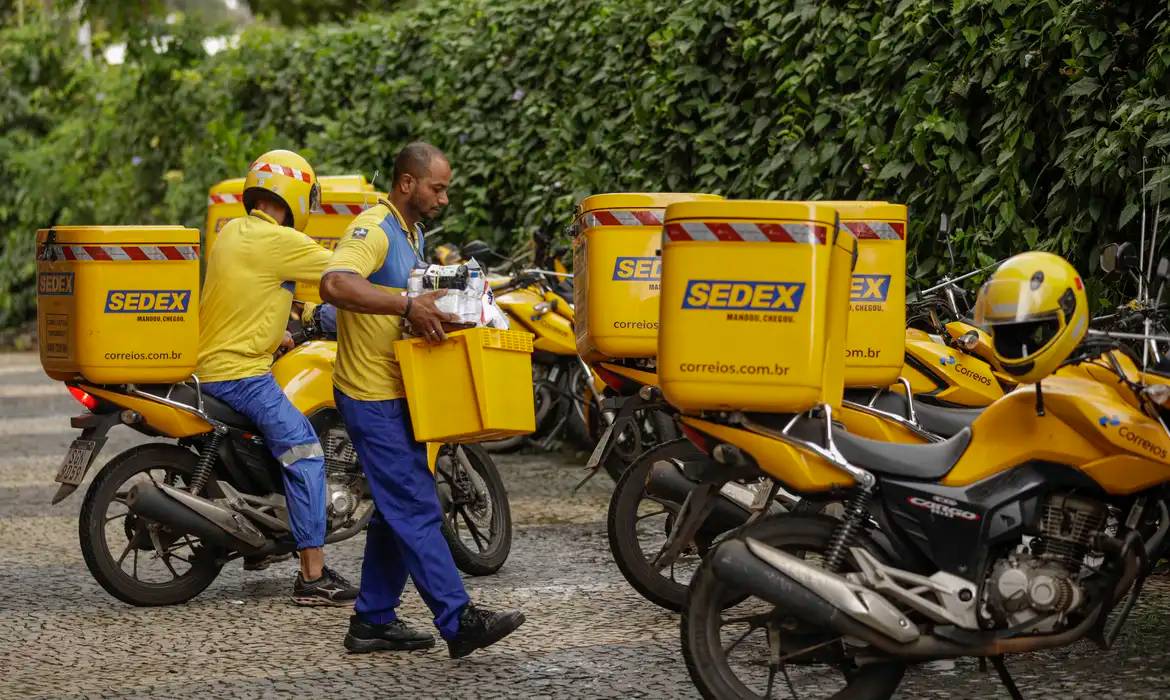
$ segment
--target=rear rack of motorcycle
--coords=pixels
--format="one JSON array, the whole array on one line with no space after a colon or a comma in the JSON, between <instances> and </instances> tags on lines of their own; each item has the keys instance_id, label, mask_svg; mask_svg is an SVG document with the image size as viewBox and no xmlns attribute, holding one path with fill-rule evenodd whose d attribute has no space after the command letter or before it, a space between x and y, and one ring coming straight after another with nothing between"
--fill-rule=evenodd
<instances>
[{"instance_id":1,"label":"rear rack of motorcycle","mask_svg":"<svg viewBox=\"0 0 1170 700\"><path fill-rule=\"evenodd\" d=\"M819 404L805 413L794 414L782 429L778 430L762 424L741 412L732 413L731 420L749 430L786 443L796 448L810 452L847 473L864 489L871 489L876 483L876 478L871 472L849 462L838 449L832 434L833 426L833 408L827 404ZM823 444L794 435L792 431L802 417L823 420L822 437Z\"/></svg>"},{"instance_id":2,"label":"rear rack of motorcycle","mask_svg":"<svg viewBox=\"0 0 1170 700\"><path fill-rule=\"evenodd\" d=\"M906 412L905 416L875 407L877 401L886 392L895 393L886 388L877 388L867 404L863 404L846 400L842 400L849 408L895 422L911 432L929 442L940 442L942 438L923 429L918 420L914 404L914 399L909 380L904 377L899 377L898 382L905 390L904 398L906 405Z\"/></svg>"},{"instance_id":3,"label":"rear rack of motorcycle","mask_svg":"<svg viewBox=\"0 0 1170 700\"><path fill-rule=\"evenodd\" d=\"M211 423L217 422L205 413L201 383L197 375L193 374L188 379L171 385L164 396L143 391L133 384L127 385L128 393L138 397L162 403L167 406L193 414ZM196 405L192 406L171 398L176 386L188 386L194 390L196 397Z\"/></svg>"}]
</instances>

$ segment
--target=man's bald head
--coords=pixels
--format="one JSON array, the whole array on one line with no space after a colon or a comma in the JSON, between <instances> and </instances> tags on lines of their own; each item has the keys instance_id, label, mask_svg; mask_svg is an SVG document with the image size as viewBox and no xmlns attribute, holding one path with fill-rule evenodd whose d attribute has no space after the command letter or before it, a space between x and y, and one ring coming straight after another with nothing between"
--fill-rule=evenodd
<instances>
[{"instance_id":1,"label":"man's bald head","mask_svg":"<svg viewBox=\"0 0 1170 700\"><path fill-rule=\"evenodd\" d=\"M436 160L448 163L446 156L441 150L428 143L419 141L410 143L399 152L394 162L393 179L394 184L398 185L404 175L410 175L417 180L422 180L430 174L431 168Z\"/></svg>"}]
</instances>

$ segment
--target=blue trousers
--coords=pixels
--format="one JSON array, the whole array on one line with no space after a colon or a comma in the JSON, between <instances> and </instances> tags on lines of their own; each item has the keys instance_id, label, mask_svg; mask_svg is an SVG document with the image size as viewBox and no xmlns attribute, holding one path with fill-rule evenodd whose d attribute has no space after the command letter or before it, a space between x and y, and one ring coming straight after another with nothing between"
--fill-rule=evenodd
<instances>
[{"instance_id":1,"label":"blue trousers","mask_svg":"<svg viewBox=\"0 0 1170 700\"><path fill-rule=\"evenodd\" d=\"M298 550L323 547L326 529L326 491L323 452L316 434L309 421L287 398L271 373L254 377L202 384L202 391L226 403L238 412L246 416L259 428L272 455L281 463L290 528Z\"/></svg>"},{"instance_id":2,"label":"blue trousers","mask_svg":"<svg viewBox=\"0 0 1170 700\"><path fill-rule=\"evenodd\" d=\"M335 389L336 402L367 478L376 508L368 527L359 595L354 609L362 619L375 625L393 622L408 575L433 614L435 624L443 638L451 639L459 631L459 617L469 599L441 529L442 515L436 492L435 479L428 467L425 447L414 439L406 400L364 401L353 399Z\"/></svg>"}]
</instances>

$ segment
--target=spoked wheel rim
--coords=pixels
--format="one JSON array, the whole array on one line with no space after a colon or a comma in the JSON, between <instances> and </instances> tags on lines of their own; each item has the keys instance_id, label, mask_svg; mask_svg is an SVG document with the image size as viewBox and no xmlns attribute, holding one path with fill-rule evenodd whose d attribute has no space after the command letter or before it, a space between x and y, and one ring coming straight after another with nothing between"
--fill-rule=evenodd
<instances>
[{"instance_id":1,"label":"spoked wheel rim","mask_svg":"<svg viewBox=\"0 0 1170 700\"><path fill-rule=\"evenodd\" d=\"M144 587L168 587L197 575L200 561L211 554L197 535L174 533L164 526L133 513L127 505L127 495L134 484L152 482L186 490L188 477L179 469L160 465L138 471L118 486L102 512L101 538L104 554L112 561L116 573Z\"/></svg>"},{"instance_id":2,"label":"spoked wheel rim","mask_svg":"<svg viewBox=\"0 0 1170 700\"><path fill-rule=\"evenodd\" d=\"M702 546L688 545L672 563L662 566L656 566L655 562L664 548L675 523L679 508L678 504L651 496L643 491L642 497L638 504L634 525L637 545L647 566L657 571L658 575L678 585L687 586L701 563L706 548Z\"/></svg>"},{"instance_id":3,"label":"spoked wheel rim","mask_svg":"<svg viewBox=\"0 0 1170 700\"><path fill-rule=\"evenodd\" d=\"M906 668L904 663L874 659L859 665L856 659L877 654L846 642L834 630L809 626L784 609L751 595L720 579L709 559L695 577L682 621L684 659L693 680L706 697L745 699L750 698L891 698ZM821 516L797 516L781 515L763 519L741 533L742 537L750 537L821 567L837 524ZM857 544L873 551L864 537Z\"/></svg>"},{"instance_id":4,"label":"spoked wheel rim","mask_svg":"<svg viewBox=\"0 0 1170 700\"><path fill-rule=\"evenodd\" d=\"M436 477L444 519L450 530L465 547L482 555L490 554L499 547L505 526L502 515L494 505L487 482L474 468L469 468L459 456L460 448L445 448L436 462Z\"/></svg>"},{"instance_id":5,"label":"spoked wheel rim","mask_svg":"<svg viewBox=\"0 0 1170 700\"><path fill-rule=\"evenodd\" d=\"M718 626L708 630L709 635L717 635L715 653L720 667L729 683L738 687L742 697L775 698L830 698L846 687L848 678L856 668L844 654L842 637L836 635L814 633L792 618L782 613L772 604L753 596L744 597L740 591L725 590L726 597L743 597L739 603L729 606L720 613Z\"/></svg>"}]
</instances>

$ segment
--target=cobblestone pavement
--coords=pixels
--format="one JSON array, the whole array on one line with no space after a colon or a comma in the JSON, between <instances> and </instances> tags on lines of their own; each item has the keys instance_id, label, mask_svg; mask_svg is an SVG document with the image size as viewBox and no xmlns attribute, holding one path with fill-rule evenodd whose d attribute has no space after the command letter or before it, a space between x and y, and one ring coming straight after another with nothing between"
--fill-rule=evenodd
<instances>
[{"instance_id":1,"label":"cobblestone pavement","mask_svg":"<svg viewBox=\"0 0 1170 700\"><path fill-rule=\"evenodd\" d=\"M149 609L131 608L109 597L90 577L77 546L77 517L83 490L56 507L47 505L56 488L51 479L72 437L67 418L79 409L65 391L42 377L34 355L0 355L0 648L0 698L95 697L239 698L296 695L308 698L417 697L504 698L696 697L679 652L677 617L641 600L620 578L605 544L604 516L610 483L601 476L575 496L570 489L580 475L579 463L561 456L510 456L497 459L510 491L516 530L511 557L499 575L466 579L473 598L491 607L522 607L530 619L521 632L500 645L458 661L449 661L443 648L407 654L347 655L341 647L348 611L296 608L286 600L295 568L286 562L262 572L243 572L239 563L229 564L209 590L185 606ZM1170 582L1163 576L1153 581L1116 649L1104 653L1089 645L1008 660L1026 698L1170 698ZM993 675L981 674L974 662L961 661L952 672L911 671L899 698L1007 698ZM327 549L330 563L356 580L363 543L361 536ZM105 447L98 463L142 440L120 428ZM422 627L430 618L416 594L407 590L403 615Z\"/></svg>"}]
</instances>

